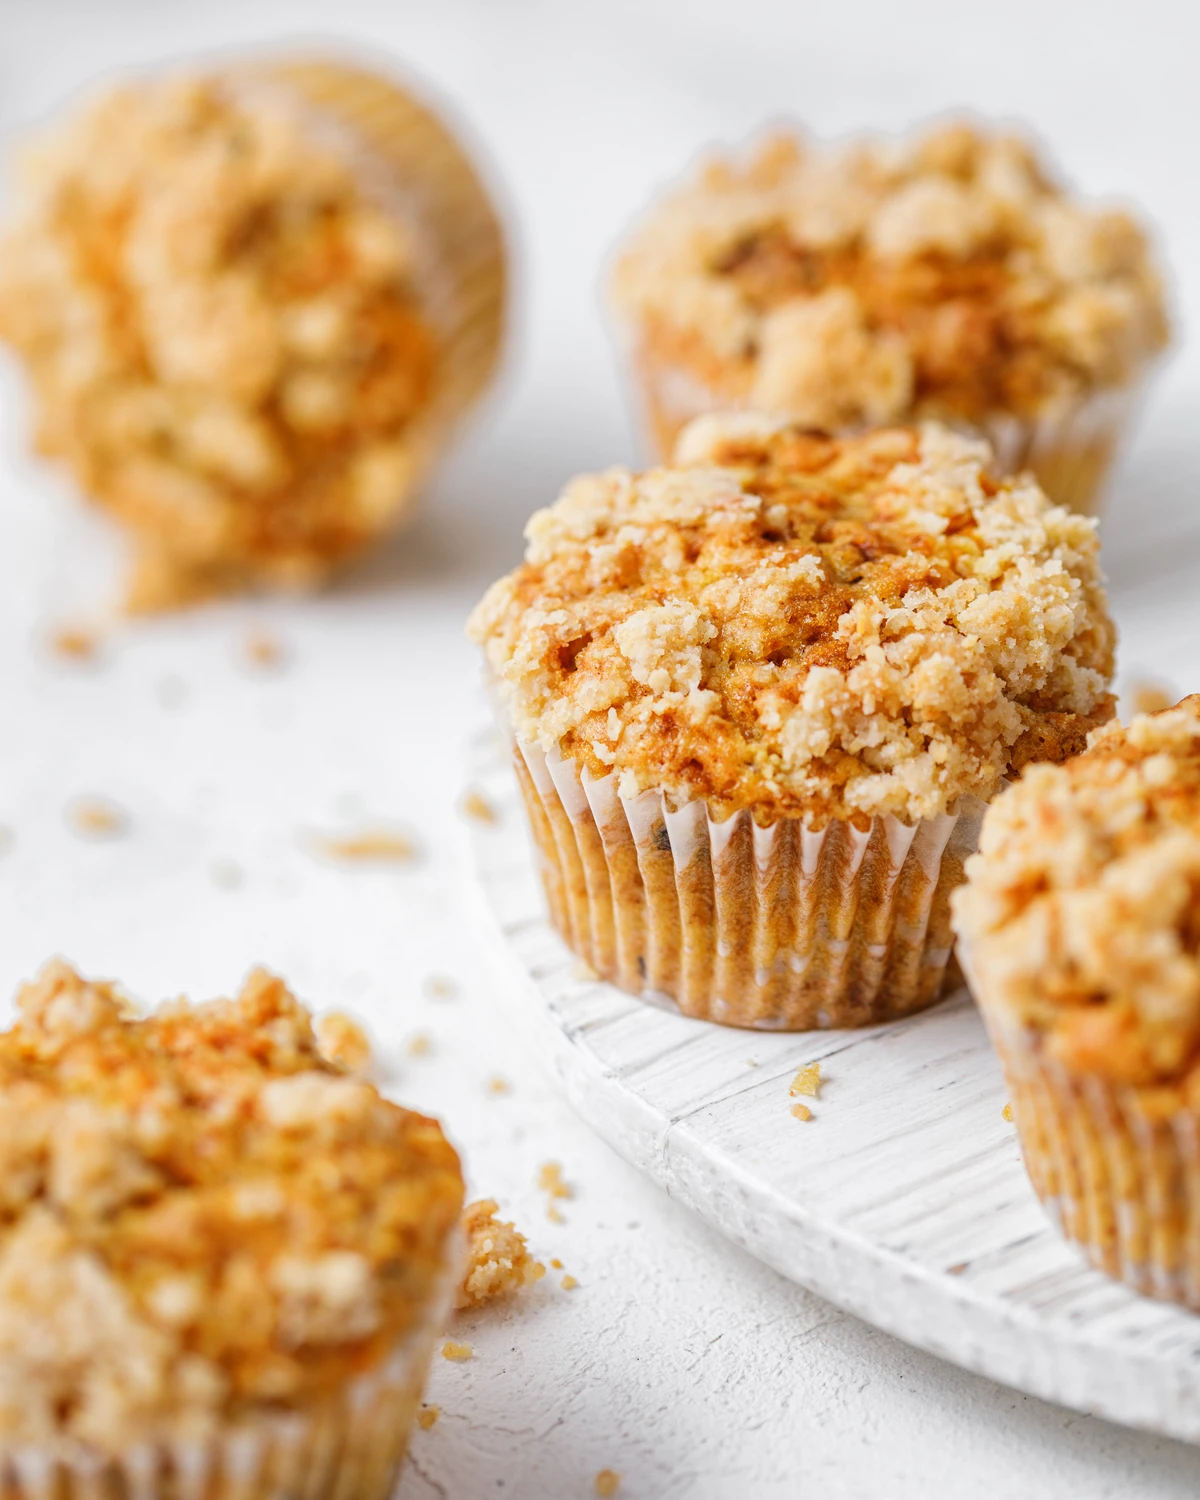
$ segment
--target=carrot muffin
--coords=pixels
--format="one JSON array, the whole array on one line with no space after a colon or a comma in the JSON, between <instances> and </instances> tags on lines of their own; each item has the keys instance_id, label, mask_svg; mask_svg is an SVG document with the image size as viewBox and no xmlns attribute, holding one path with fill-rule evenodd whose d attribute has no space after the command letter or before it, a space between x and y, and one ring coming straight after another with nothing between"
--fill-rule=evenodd
<instances>
[{"instance_id":1,"label":"carrot muffin","mask_svg":"<svg viewBox=\"0 0 1200 1500\"><path fill-rule=\"evenodd\" d=\"M129 594L134 607L159 607L248 586L308 588L391 529L405 511L420 476L493 371L501 335L504 271L499 225L483 187L447 128L393 83L339 64L298 62L227 67L207 75L152 78L104 96L27 152L20 205L0 245L0 333L25 359L36 397L38 447L68 464L84 491L133 531L137 559Z\"/></svg>"},{"instance_id":2,"label":"carrot muffin","mask_svg":"<svg viewBox=\"0 0 1200 1500\"><path fill-rule=\"evenodd\" d=\"M1031 466L1053 500L1086 511L1095 509L1098 490L1148 367L1167 339L1162 292L1142 227L1125 212L1081 205L1056 184L1030 143L1010 134L956 121L930 128L904 141L870 139L831 149L788 134L770 139L744 162L721 157L654 208L622 254L614 281L619 308L632 333L634 364L661 457L669 457L676 435L692 415L737 405L784 412L803 423L833 431L929 417L983 432L1006 471Z\"/></svg>"},{"instance_id":3,"label":"carrot muffin","mask_svg":"<svg viewBox=\"0 0 1200 1500\"><path fill-rule=\"evenodd\" d=\"M1026 1164L1036 1190L1066 1235L1081 1246L1095 1265L1140 1290L1200 1308L1200 842L1200 694L1169 710L1135 717L1126 730L1114 724L1094 734L1087 752L1063 765L1034 767L988 811L979 854L967 863L968 883L954 898L960 955L1003 1062Z\"/></svg>"},{"instance_id":4,"label":"carrot muffin","mask_svg":"<svg viewBox=\"0 0 1200 1500\"><path fill-rule=\"evenodd\" d=\"M771 418L746 413L699 419L680 440L677 467L582 476L528 523L526 563L492 587L473 615L468 630L484 647L516 735L517 762L553 917L568 944L602 975L635 993L670 997L687 1013L740 1025L794 1029L867 1023L922 1008L938 996L949 952L948 896L973 845L984 802L1028 759L1059 758L1083 747L1088 730L1110 717L1113 634L1102 591L1094 523L1050 505L1031 479L995 480L986 445L932 424L833 440Z\"/></svg>"},{"instance_id":5,"label":"carrot muffin","mask_svg":"<svg viewBox=\"0 0 1200 1500\"><path fill-rule=\"evenodd\" d=\"M383 1500L392 1490L433 1347L451 1302L460 1266L463 1186L458 1160L435 1121L399 1108L319 1056L309 1016L278 979L258 970L236 998L193 1007L180 1000L137 1020L111 985L86 981L62 963L52 963L18 996L19 1018L0 1038L0 1489L6 1500L76 1500L99 1495L142 1500L266 1500L286 1494Z\"/></svg>"}]
</instances>

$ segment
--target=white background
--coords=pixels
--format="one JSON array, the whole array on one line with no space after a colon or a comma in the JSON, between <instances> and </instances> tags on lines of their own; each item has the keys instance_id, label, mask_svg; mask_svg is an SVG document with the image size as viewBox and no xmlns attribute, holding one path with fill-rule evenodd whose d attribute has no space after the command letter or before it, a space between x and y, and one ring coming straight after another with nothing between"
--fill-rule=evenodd
<instances>
[{"instance_id":1,"label":"white background","mask_svg":"<svg viewBox=\"0 0 1200 1500\"><path fill-rule=\"evenodd\" d=\"M762 1496L1164 1500L1200 1491L1200 1452L1044 1406L901 1346L758 1267L644 1183L573 1120L508 1036L461 910L462 745L479 716L475 659L461 622L484 585L518 558L520 525L573 471L637 456L600 312L600 265L617 229L708 139L739 139L772 115L800 116L822 133L895 125L960 104L1035 122L1078 184L1140 201L1160 228L1184 325L1200 311L1200 222L1193 151L1200 134L1195 35L1185 4L828 5L610 0L608 4L219 0L203 4L0 0L0 128L6 141L97 78L150 60L271 39L339 38L401 58L455 106L504 189L522 274L514 347L505 383L432 486L417 524L335 590L312 602L238 604L112 631L96 666L66 665L45 648L46 632L95 610L112 592L119 548L58 477L23 457L20 383L6 370L0 403L0 822L10 835L0 862L0 995L56 952L146 998L226 992L256 960L279 969L315 1007L348 1007L370 1020L398 1096L438 1113L464 1151L474 1190L499 1197L546 1257L558 1255L582 1285L567 1294L554 1273L517 1307L480 1314L456 1332L475 1346L475 1360L434 1370L441 1422L415 1437L403 1500L587 1496L599 1467L619 1469L630 1500ZM1104 526L1126 685L1151 673L1184 690L1200 688L1194 596L1200 563L1200 369L1186 342L1160 381ZM409 827L424 850L413 869L342 869L313 856L312 835L384 821ZM90 844L71 831L63 813L74 796L112 797L130 816L126 837ZM552 1156L578 1190L561 1227L548 1223L534 1174ZM243 645L252 626L268 627L289 649L287 668L271 674L247 664ZM422 988L431 973L456 977L458 998L430 1000ZM429 1057L408 1058L405 1042L420 1031L433 1037ZM494 1073L512 1081L507 1097L486 1091Z\"/></svg>"}]
</instances>

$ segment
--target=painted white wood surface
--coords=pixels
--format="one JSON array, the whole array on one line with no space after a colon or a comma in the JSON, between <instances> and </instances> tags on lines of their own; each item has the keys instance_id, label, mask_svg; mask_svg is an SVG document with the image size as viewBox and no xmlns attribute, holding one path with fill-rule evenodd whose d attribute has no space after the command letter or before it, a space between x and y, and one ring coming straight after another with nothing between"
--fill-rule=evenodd
<instances>
[{"instance_id":1,"label":"painted white wood surface","mask_svg":"<svg viewBox=\"0 0 1200 1500\"><path fill-rule=\"evenodd\" d=\"M505 747L488 729L474 743L475 780L498 813L496 825L477 824L471 834L480 920L520 1025L545 1055L575 1108L613 1147L727 1235L779 1271L890 1333L1025 1392L1116 1420L1200 1443L1200 1317L1137 1296L1088 1267L1050 1226L1024 1175L1013 1125L1004 1119L1005 1087L978 1014L965 991L907 1022L864 1030L776 1036L717 1027L649 1006L586 974L549 923ZM791 1116L788 1085L799 1065L821 1063L822 1088L808 1123Z\"/></svg>"}]
</instances>

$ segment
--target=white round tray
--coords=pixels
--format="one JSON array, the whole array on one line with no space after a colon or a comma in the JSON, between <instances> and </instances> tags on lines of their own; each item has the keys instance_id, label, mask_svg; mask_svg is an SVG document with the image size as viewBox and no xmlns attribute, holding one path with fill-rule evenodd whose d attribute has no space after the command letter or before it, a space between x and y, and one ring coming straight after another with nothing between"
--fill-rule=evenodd
<instances>
[{"instance_id":1,"label":"white round tray","mask_svg":"<svg viewBox=\"0 0 1200 1500\"><path fill-rule=\"evenodd\" d=\"M515 999L521 1024L552 1067L577 1111L619 1152L724 1233L784 1275L910 1343L1038 1397L1186 1440L1200 1442L1200 1320L1177 1308L1138 1297L1089 1268L1053 1231L1025 1178L1013 1126L1004 1119L1005 1086L966 991L908 1021L863 1031L770 1035L721 1028L657 1009L587 976L549 924L504 746L489 732L472 745L472 780L497 812L495 823L471 820L470 837L478 909L504 991ZM820 1060L823 1086L808 1123L790 1115L789 1082L800 1065Z\"/></svg>"}]
</instances>

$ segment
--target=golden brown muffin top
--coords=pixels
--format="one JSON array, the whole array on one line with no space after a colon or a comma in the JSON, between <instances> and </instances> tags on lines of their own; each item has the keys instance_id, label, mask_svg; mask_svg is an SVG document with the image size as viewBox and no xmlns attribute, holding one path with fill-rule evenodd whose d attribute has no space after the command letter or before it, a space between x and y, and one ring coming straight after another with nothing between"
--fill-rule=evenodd
<instances>
[{"instance_id":1,"label":"golden brown muffin top","mask_svg":"<svg viewBox=\"0 0 1200 1500\"><path fill-rule=\"evenodd\" d=\"M218 1423L260 1408L297 1408L375 1366L421 1316L445 1265L464 1196L458 1159L434 1121L396 1106L319 1056L309 1016L278 979L257 970L237 998L192 1006L180 1000L137 1020L111 984L87 982L63 963L51 963L18 996L19 1018L0 1038L0 1445L81 1442L110 1452L152 1435L204 1436Z\"/></svg>"},{"instance_id":2,"label":"golden brown muffin top","mask_svg":"<svg viewBox=\"0 0 1200 1500\"><path fill-rule=\"evenodd\" d=\"M968 883L955 897L955 922L991 1010L1040 1032L1050 1053L1072 1068L1137 1085L1186 1079L1191 1104L1200 1105L1200 735L1200 695L1192 695L1170 710L1135 717L1126 730L1114 723L1093 734L1088 751L1060 766L1034 766L989 809L983 826L980 852L967 863Z\"/></svg>"},{"instance_id":3,"label":"golden brown muffin top","mask_svg":"<svg viewBox=\"0 0 1200 1500\"><path fill-rule=\"evenodd\" d=\"M933 424L835 440L756 414L701 418L681 437L677 467L582 476L528 523L526 563L492 587L472 616L468 631L483 644L520 738L579 761L593 777L618 772L622 793L658 787L677 803L703 797L718 818L748 806L760 821L801 815L810 823L891 813L910 820L947 811L965 793L989 798L1005 775L1031 758L1059 758L1083 746L1088 729L1110 717L1113 633L1100 580L1095 523L1051 505L1030 478L997 480L988 473L989 449Z\"/></svg>"},{"instance_id":4,"label":"golden brown muffin top","mask_svg":"<svg viewBox=\"0 0 1200 1500\"><path fill-rule=\"evenodd\" d=\"M177 552L250 567L274 567L282 581L300 581L381 529L417 460L408 429L433 396L438 351L418 291L430 274L388 168L358 139L268 73L243 70L216 76L154 78L107 94L27 149L17 210L0 249L0 333L26 357L38 396L40 445L71 462L82 482L134 526L168 532Z\"/></svg>"},{"instance_id":5,"label":"golden brown muffin top","mask_svg":"<svg viewBox=\"0 0 1200 1500\"><path fill-rule=\"evenodd\" d=\"M787 135L770 139L744 164L720 158L654 208L621 257L616 276L617 300L661 358L685 365L728 398L827 428L887 422L910 415L978 420L995 413L1038 414L1066 406L1089 391L1127 384L1167 338L1162 292L1144 232L1127 213L1075 203L1052 181L1029 143L1015 136L956 121L937 125L902 141L870 139L833 149Z\"/></svg>"}]
</instances>

